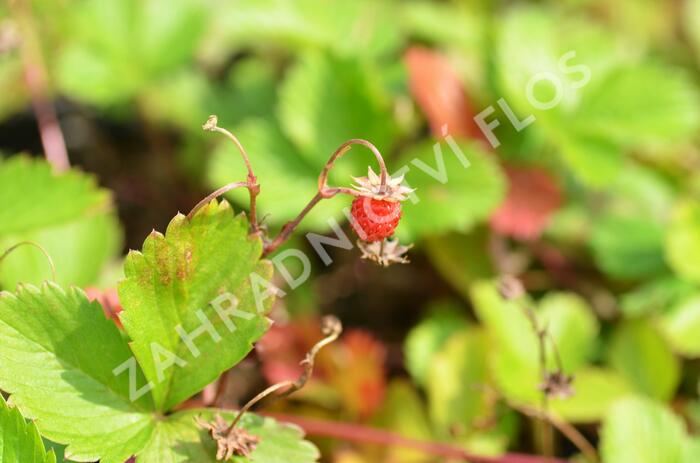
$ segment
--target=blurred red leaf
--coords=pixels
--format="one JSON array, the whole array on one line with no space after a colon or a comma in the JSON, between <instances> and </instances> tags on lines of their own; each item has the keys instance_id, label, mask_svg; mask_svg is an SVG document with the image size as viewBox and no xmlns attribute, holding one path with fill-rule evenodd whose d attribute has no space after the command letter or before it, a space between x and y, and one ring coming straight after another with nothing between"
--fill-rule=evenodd
<instances>
[{"instance_id":1,"label":"blurred red leaf","mask_svg":"<svg viewBox=\"0 0 700 463\"><path fill-rule=\"evenodd\" d=\"M474 120L474 112L463 84L454 69L445 56L435 51L422 47L415 46L408 49L404 56L405 62L408 68L410 89L419 106L429 122L433 135L440 138L444 136L443 126L447 125L447 132L454 137L479 138L483 137Z\"/></svg>"},{"instance_id":2,"label":"blurred red leaf","mask_svg":"<svg viewBox=\"0 0 700 463\"><path fill-rule=\"evenodd\" d=\"M538 238L546 227L551 216L562 204L562 194L559 186L555 180L547 171L540 168L505 166L504 169L509 181L509 185L507 197L496 212L491 216L491 226L494 231L521 240L533 240Z\"/></svg>"},{"instance_id":3,"label":"blurred red leaf","mask_svg":"<svg viewBox=\"0 0 700 463\"><path fill-rule=\"evenodd\" d=\"M106 317L112 319L120 329L124 329L119 318L119 314L123 309L120 303L117 290L113 288L102 290L93 287L84 288L87 296L90 301L98 301L102 306Z\"/></svg>"}]
</instances>

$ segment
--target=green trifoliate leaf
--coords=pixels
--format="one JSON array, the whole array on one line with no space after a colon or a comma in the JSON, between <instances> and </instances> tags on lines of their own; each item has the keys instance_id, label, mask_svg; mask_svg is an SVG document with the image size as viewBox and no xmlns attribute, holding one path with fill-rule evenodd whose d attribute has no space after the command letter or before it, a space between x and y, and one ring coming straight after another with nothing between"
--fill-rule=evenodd
<instances>
[{"instance_id":1,"label":"green trifoliate leaf","mask_svg":"<svg viewBox=\"0 0 700 463\"><path fill-rule=\"evenodd\" d=\"M33 423L28 423L17 409L9 408L1 394L0 397L0 460L4 463L56 463L56 458L52 451L47 453L45 449L40 436L36 427Z\"/></svg>"},{"instance_id":2,"label":"green trifoliate leaf","mask_svg":"<svg viewBox=\"0 0 700 463\"><path fill-rule=\"evenodd\" d=\"M137 463L216 463L216 445L210 436L196 424L195 419L212 422L217 411L207 409L179 412L171 416L166 420L158 423L151 440L137 458ZM235 456L228 461L238 463L315 463L319 457L319 453L313 444L303 439L303 432L295 426L280 423L271 418L265 418L252 414L245 414L239 425L250 434L260 438L260 442L249 457ZM220 411L220 415L230 423L235 418L235 413Z\"/></svg>"},{"instance_id":3,"label":"green trifoliate leaf","mask_svg":"<svg viewBox=\"0 0 700 463\"><path fill-rule=\"evenodd\" d=\"M407 152L401 159L404 163L400 167L409 169L406 173L406 182L417 191L402 203L403 218L397 230L398 237L407 242L425 235L441 234L452 231L466 232L480 222L484 222L492 211L496 208L505 195L505 181L503 175L493 157L475 145L462 143L444 143L434 144L426 142Z\"/></svg>"},{"instance_id":4,"label":"green trifoliate leaf","mask_svg":"<svg viewBox=\"0 0 700 463\"><path fill-rule=\"evenodd\" d=\"M82 286L94 283L104 264L116 255L119 247L120 233L109 192L98 188L93 178L74 170L60 174L53 173L50 165L41 160L33 160L20 155L0 162L0 195L3 199L3 205L0 209L0 253L12 246L24 241L33 241L42 246L52 258L55 264L59 283L74 284ZM24 246L12 252L0 265L0 286L12 288L19 282L38 283L50 277L51 273L46 257L36 248Z\"/></svg>"},{"instance_id":5,"label":"green trifoliate leaf","mask_svg":"<svg viewBox=\"0 0 700 463\"><path fill-rule=\"evenodd\" d=\"M641 319L626 322L618 327L611 341L608 351L610 365L628 379L629 383L639 392L660 400L666 400L672 397L680 378L680 366L670 347L659 331L648 320Z\"/></svg>"},{"instance_id":6,"label":"green trifoliate leaf","mask_svg":"<svg viewBox=\"0 0 700 463\"><path fill-rule=\"evenodd\" d=\"M691 463L685 457L688 441L682 421L667 408L662 405L649 400L631 397L617 402L610 411L603 424L601 435L601 450L603 461L607 463Z\"/></svg>"},{"instance_id":7,"label":"green trifoliate leaf","mask_svg":"<svg viewBox=\"0 0 700 463\"><path fill-rule=\"evenodd\" d=\"M247 355L255 341L266 331L268 324L265 314L272 303L270 278L272 269L268 261L261 261L262 241L257 237L249 236L249 223L242 214L235 217L229 203L213 201L190 219L182 215L175 216L164 235L154 232L146 239L142 252L131 252L125 262L125 280L119 284L119 296L124 309L122 321L132 341L131 347L150 384L157 409L168 410L198 392Z\"/></svg>"},{"instance_id":8,"label":"green trifoliate leaf","mask_svg":"<svg viewBox=\"0 0 700 463\"><path fill-rule=\"evenodd\" d=\"M144 446L153 432L150 396L145 395L136 401L131 401L130 390L146 382L135 361L125 374L114 374L115 369L133 360L131 351L114 323L106 318L100 305L89 301L80 289L65 290L48 282L41 289L31 286L20 287L16 294L6 292L0 293L0 352L2 363L0 371L0 389L11 393L11 400L25 416L35 420L42 435L56 442L67 444L66 457L80 461L99 460L104 463L122 463Z\"/></svg>"}]
</instances>

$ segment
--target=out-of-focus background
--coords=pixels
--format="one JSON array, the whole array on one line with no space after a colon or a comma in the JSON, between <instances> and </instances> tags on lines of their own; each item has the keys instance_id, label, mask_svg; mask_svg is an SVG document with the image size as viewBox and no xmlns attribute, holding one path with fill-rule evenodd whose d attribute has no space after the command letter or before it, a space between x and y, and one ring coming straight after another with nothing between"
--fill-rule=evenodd
<instances>
[{"instance_id":1,"label":"out-of-focus background","mask_svg":"<svg viewBox=\"0 0 700 463\"><path fill-rule=\"evenodd\" d=\"M328 233L333 218L350 234L343 210L350 205L346 196L325 201L302 224L290 246L310 256L312 277L293 291L278 280L287 293L274 308L275 325L248 359L231 371L222 405L236 406L270 383L298 376L300 359L319 337L319 316L334 313L346 324L346 335L321 355L315 377L304 390L266 410L384 429L415 439L446 443L481 454L554 452L579 462L592 461L566 432L555 431L548 444L532 411L540 405L540 374L535 337L523 311L499 298L493 279L506 273L522 278L537 315L550 332L564 372L573 375L573 397L550 399L549 411L599 450L604 463L692 463L700 461L700 201L700 81L700 0L417 1L349 0L11 0L0 6L0 251L24 239L41 243L55 260L59 283L77 285L112 298L126 250L139 248L151 228L163 231L177 211L186 212L211 190L245 177L245 167L230 141L200 129L209 114L238 136L248 151L262 189L258 204L270 234L294 217L315 193L318 174L332 151L348 138L366 138L381 150L392 173L407 166L406 181L418 191L406 204L397 237L411 244L411 264L380 268L360 260L358 250L328 249L333 262L326 266L304 238L304 232ZM445 461L421 452L312 436L329 463ZM38 283L50 275L44 256L26 247L7 257L0 269L0 287L10 289L20 282ZM357 146L333 171L331 183L346 186L375 162L369 152ZM45 154L59 165L65 148L74 171L57 178L42 160ZM247 208L247 194L229 196L237 209Z\"/></svg>"}]
</instances>

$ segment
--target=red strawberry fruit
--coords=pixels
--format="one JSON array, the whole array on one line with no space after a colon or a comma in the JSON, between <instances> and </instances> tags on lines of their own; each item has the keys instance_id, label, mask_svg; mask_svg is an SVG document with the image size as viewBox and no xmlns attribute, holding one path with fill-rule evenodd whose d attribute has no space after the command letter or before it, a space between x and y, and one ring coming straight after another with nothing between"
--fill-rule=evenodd
<instances>
[{"instance_id":1,"label":"red strawberry fruit","mask_svg":"<svg viewBox=\"0 0 700 463\"><path fill-rule=\"evenodd\" d=\"M362 240L366 242L374 242L383 240L392 236L399 223L401 216L401 202L395 201L381 200L366 196L359 196L353 201L351 210L352 218L352 225L355 231Z\"/></svg>"},{"instance_id":2,"label":"red strawberry fruit","mask_svg":"<svg viewBox=\"0 0 700 463\"><path fill-rule=\"evenodd\" d=\"M386 181L382 184L381 177L370 168L368 170L368 177L354 178L356 184L354 188L358 193L352 204L351 212L353 228L363 242L370 243L384 240L392 236L401 218L401 201L405 200L408 194L412 193L413 189L403 185L403 176L393 178L387 175Z\"/></svg>"}]
</instances>

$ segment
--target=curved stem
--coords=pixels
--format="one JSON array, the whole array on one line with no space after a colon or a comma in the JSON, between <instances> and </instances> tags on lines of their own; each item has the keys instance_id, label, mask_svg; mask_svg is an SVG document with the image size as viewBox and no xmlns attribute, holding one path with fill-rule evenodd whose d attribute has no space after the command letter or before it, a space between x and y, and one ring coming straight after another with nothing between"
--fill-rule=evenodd
<instances>
[{"instance_id":1,"label":"curved stem","mask_svg":"<svg viewBox=\"0 0 700 463\"><path fill-rule=\"evenodd\" d=\"M260 187L251 165L249 156L242 144L234 134L227 130L218 126L218 119L215 115L211 115L203 126L203 130L217 132L222 134L232 141L239 151L247 169L247 181L244 185L248 188L250 200L250 219L252 232L256 234L259 230L259 226L257 216L256 198L260 191Z\"/></svg>"},{"instance_id":2,"label":"curved stem","mask_svg":"<svg viewBox=\"0 0 700 463\"><path fill-rule=\"evenodd\" d=\"M248 182L233 182L218 189L208 195L195 205L191 211L187 214L187 218L191 220L199 209L200 209L206 205L214 199L215 199L227 192L240 187L248 187Z\"/></svg>"},{"instance_id":3,"label":"curved stem","mask_svg":"<svg viewBox=\"0 0 700 463\"><path fill-rule=\"evenodd\" d=\"M322 319L322 332L325 337L313 346L301 363L304 367L302 374L294 381L288 380L272 385L257 395L242 407L227 430L227 435L233 433L236 426L244 414L254 405L277 390L287 389L276 398L278 399L287 396L303 388L310 378L313 372L316 354L325 346L337 340L342 332L342 325L339 319L334 316L327 316Z\"/></svg>"},{"instance_id":4,"label":"curved stem","mask_svg":"<svg viewBox=\"0 0 700 463\"><path fill-rule=\"evenodd\" d=\"M5 251L0 257L0 265L3 260L15 250L20 247L26 245L34 246L40 250L44 255L47 259L52 273L52 279L55 283L57 279L56 269L53 261L51 257L44 247L35 242L31 241L23 241L12 246Z\"/></svg>"},{"instance_id":5,"label":"curved stem","mask_svg":"<svg viewBox=\"0 0 700 463\"><path fill-rule=\"evenodd\" d=\"M350 139L339 146L329 159L319 177L319 192L330 191L343 192L347 193L349 189L345 188L328 188L327 183L328 174L333 167L336 161L349 151L353 145L357 144L362 145L370 149L374 155L379 165L380 171L381 190L384 191L387 182L388 174L384 160L381 154L374 144L364 139Z\"/></svg>"},{"instance_id":6,"label":"curved stem","mask_svg":"<svg viewBox=\"0 0 700 463\"><path fill-rule=\"evenodd\" d=\"M298 215L295 219L286 223L278 235L264 247L263 256L266 256L278 249L291 235L296 228L303 219L321 200L331 198L341 193L353 196L359 196L359 192L351 188L343 187L329 187L327 183L330 170L334 167L335 162L350 150L352 146L358 144L366 147L370 149L374 155L379 165L380 173L380 187L383 192L387 186L388 174L385 162L381 154L374 144L364 139L350 139L339 146L328 160L319 176L318 183L318 192Z\"/></svg>"}]
</instances>

